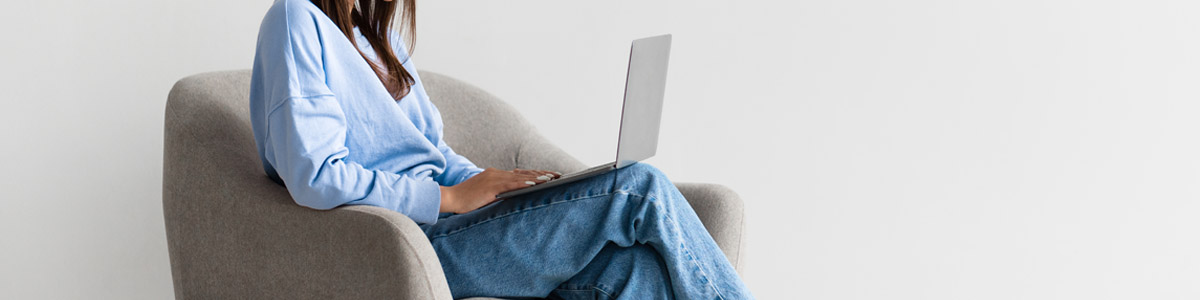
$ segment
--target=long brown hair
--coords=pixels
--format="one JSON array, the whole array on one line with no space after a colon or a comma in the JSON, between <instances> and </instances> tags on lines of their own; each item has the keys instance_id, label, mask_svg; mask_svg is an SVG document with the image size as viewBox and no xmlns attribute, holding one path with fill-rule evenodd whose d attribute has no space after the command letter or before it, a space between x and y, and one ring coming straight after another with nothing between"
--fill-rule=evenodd
<instances>
[{"instance_id":1,"label":"long brown hair","mask_svg":"<svg viewBox=\"0 0 1200 300\"><path fill-rule=\"evenodd\" d=\"M395 100L399 100L409 93L415 82L414 76L406 70L396 56L389 40L390 32L396 10L396 1L370 0L310 0L333 21L358 50L357 40L352 31L356 25L376 52L379 62L369 60L360 49L360 54L369 64L387 90ZM406 38L410 56L414 47L416 18L415 13L415 0L403 0L402 31L406 33Z\"/></svg>"}]
</instances>

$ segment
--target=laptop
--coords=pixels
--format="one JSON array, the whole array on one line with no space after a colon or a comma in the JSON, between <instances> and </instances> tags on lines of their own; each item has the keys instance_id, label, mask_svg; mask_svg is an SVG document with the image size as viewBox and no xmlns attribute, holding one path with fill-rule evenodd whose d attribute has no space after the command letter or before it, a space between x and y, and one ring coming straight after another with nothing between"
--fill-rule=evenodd
<instances>
[{"instance_id":1,"label":"laptop","mask_svg":"<svg viewBox=\"0 0 1200 300\"><path fill-rule=\"evenodd\" d=\"M656 152L667 73L671 41L671 34L633 40L631 49L620 125L616 159L612 162L562 176L543 183L499 194L496 198L507 198L546 189L599 175L628 166L653 156Z\"/></svg>"}]
</instances>

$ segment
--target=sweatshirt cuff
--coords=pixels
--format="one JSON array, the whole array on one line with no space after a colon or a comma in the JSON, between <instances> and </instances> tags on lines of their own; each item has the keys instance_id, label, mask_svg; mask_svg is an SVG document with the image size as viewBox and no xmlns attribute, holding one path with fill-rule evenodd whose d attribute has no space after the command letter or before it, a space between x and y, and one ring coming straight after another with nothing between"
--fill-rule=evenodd
<instances>
[{"instance_id":1,"label":"sweatshirt cuff","mask_svg":"<svg viewBox=\"0 0 1200 300\"><path fill-rule=\"evenodd\" d=\"M416 184L410 197L411 197L411 205L407 216L418 224L432 224L436 223L439 213L441 201L440 186L436 181L430 180L425 180Z\"/></svg>"}]
</instances>

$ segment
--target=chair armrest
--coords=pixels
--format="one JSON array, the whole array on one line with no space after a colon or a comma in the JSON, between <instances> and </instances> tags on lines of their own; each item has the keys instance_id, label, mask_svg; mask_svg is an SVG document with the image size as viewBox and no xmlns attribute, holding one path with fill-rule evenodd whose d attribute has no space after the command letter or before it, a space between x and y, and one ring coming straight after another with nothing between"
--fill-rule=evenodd
<instances>
[{"instance_id":1,"label":"chair armrest","mask_svg":"<svg viewBox=\"0 0 1200 300\"><path fill-rule=\"evenodd\" d=\"M390 273L392 278L380 278L379 285L397 289L393 292L377 294L403 299L452 299L446 278L436 253L425 234L415 222L403 214L379 207L371 206L348 206L335 209L350 213L348 219L362 219L362 228L368 231L381 230L374 235L357 241L369 245L361 255L368 256L378 255L381 259L371 264L382 273ZM379 247L368 247L379 242ZM371 266L359 266L365 269Z\"/></svg>"},{"instance_id":2,"label":"chair armrest","mask_svg":"<svg viewBox=\"0 0 1200 300\"><path fill-rule=\"evenodd\" d=\"M742 199L732 190L722 185L702 183L676 183L676 186L684 196L695 211L706 228L731 263L739 273L743 273L743 263L742 255L744 248L744 213Z\"/></svg>"},{"instance_id":3,"label":"chair armrest","mask_svg":"<svg viewBox=\"0 0 1200 300\"><path fill-rule=\"evenodd\" d=\"M413 221L400 213L377 207L365 206L345 206L326 211L308 209L294 204L283 187L271 183L242 185L225 181L225 189L198 189L189 200L166 203L168 238L177 299L218 299L452 299L437 256L425 235ZM168 190L167 197L181 196L176 191ZM201 186L212 181L200 179Z\"/></svg>"}]
</instances>

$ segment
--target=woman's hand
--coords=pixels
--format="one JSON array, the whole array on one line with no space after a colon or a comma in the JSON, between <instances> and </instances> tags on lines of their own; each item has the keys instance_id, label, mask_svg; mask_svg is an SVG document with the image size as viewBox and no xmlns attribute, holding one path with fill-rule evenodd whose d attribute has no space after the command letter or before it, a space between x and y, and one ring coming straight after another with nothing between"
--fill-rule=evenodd
<instances>
[{"instance_id":1,"label":"woman's hand","mask_svg":"<svg viewBox=\"0 0 1200 300\"><path fill-rule=\"evenodd\" d=\"M548 181L548 180L562 176L556 172L537 170L529 170L517 169L510 171L489 168L457 185L448 187L441 186L441 199L440 212L464 213L469 212L496 201L496 195L509 191Z\"/></svg>"}]
</instances>

